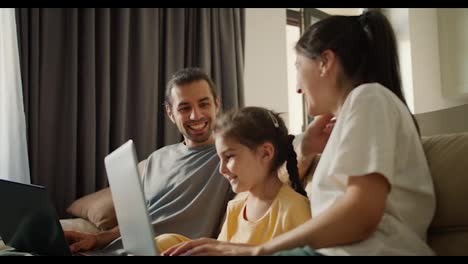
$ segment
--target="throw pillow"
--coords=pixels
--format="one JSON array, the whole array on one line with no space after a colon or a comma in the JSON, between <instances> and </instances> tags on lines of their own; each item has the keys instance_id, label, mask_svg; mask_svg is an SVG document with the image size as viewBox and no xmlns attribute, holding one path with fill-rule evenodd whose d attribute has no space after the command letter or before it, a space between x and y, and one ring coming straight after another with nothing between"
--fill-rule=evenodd
<instances>
[{"instance_id":1,"label":"throw pillow","mask_svg":"<svg viewBox=\"0 0 468 264\"><path fill-rule=\"evenodd\" d=\"M117 225L117 221L111 193L110 188L106 188L99 191L85 196L79 199L74 202L67 208L67 212L72 215L78 217L88 220L101 230L107 230L112 228Z\"/></svg>"}]
</instances>

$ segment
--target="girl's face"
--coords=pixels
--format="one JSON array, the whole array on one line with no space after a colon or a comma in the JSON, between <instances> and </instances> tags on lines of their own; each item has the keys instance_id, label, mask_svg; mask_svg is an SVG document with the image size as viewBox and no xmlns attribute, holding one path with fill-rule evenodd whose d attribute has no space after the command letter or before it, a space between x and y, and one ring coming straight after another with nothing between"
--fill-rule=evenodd
<instances>
[{"instance_id":1,"label":"girl's face","mask_svg":"<svg viewBox=\"0 0 468 264\"><path fill-rule=\"evenodd\" d=\"M261 146L254 151L246 146L241 144L235 140L217 134L215 137L215 142L217 153L220 159L220 173L230 182L233 192L238 193L248 191L260 184L266 179L269 170L268 165L269 164L262 153Z\"/></svg>"},{"instance_id":2,"label":"girl's face","mask_svg":"<svg viewBox=\"0 0 468 264\"><path fill-rule=\"evenodd\" d=\"M308 58L300 54L297 54L295 64L297 71L297 93L304 93L308 113L310 116L314 116L329 113L333 105L337 98L336 87L334 89L332 72L327 66L321 58L313 59Z\"/></svg>"}]
</instances>

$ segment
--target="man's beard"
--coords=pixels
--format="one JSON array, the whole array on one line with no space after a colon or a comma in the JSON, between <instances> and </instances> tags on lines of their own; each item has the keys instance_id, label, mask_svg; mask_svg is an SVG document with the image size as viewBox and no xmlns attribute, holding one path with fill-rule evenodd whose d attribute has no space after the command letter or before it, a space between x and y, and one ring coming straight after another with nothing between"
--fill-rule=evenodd
<instances>
[{"instance_id":1,"label":"man's beard","mask_svg":"<svg viewBox=\"0 0 468 264\"><path fill-rule=\"evenodd\" d=\"M212 133L212 131L211 130L206 133L202 135L198 136L196 136L189 134L186 135L190 140L197 143L201 143L207 141L210 137Z\"/></svg>"},{"instance_id":2,"label":"man's beard","mask_svg":"<svg viewBox=\"0 0 468 264\"><path fill-rule=\"evenodd\" d=\"M208 140L211 136L213 132L213 126L211 122L210 121L207 125L209 128L206 133L200 135L196 135L192 134L189 132L190 130L186 125L185 130L185 134L184 132L185 137L192 141L196 143L202 143Z\"/></svg>"}]
</instances>

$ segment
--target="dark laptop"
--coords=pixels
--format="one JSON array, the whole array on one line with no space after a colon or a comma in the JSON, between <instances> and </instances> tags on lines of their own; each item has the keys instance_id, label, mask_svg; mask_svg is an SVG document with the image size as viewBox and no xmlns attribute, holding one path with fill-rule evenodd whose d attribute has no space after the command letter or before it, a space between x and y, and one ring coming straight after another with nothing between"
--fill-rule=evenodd
<instances>
[{"instance_id":1,"label":"dark laptop","mask_svg":"<svg viewBox=\"0 0 468 264\"><path fill-rule=\"evenodd\" d=\"M65 239L64 234L55 210L52 205L49 195L45 188L40 186L24 184L4 180L0 180L0 235L6 245L15 249L15 251L30 253L34 255L55 255L70 256L71 252Z\"/></svg>"}]
</instances>

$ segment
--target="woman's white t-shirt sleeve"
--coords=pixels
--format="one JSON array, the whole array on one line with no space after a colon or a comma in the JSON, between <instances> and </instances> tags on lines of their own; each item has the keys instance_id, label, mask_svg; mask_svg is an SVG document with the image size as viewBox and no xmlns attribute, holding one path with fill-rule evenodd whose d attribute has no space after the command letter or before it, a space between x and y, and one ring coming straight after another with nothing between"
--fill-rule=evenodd
<instances>
[{"instance_id":1,"label":"woman's white t-shirt sleeve","mask_svg":"<svg viewBox=\"0 0 468 264\"><path fill-rule=\"evenodd\" d=\"M340 134L336 148L335 157L333 157L327 174L339 178L346 184L348 176L361 176L373 173L380 173L392 184L395 167L394 156L395 151L397 126L395 112L384 98L379 93L352 94L343 107L342 112L342 124Z\"/></svg>"}]
</instances>

